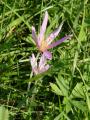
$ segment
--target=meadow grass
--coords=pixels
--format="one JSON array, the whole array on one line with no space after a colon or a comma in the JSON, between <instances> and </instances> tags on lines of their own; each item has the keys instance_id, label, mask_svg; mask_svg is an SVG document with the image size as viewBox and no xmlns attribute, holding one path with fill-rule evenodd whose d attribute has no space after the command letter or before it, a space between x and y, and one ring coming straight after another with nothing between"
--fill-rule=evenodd
<instances>
[{"instance_id":1,"label":"meadow grass","mask_svg":"<svg viewBox=\"0 0 90 120\"><path fill-rule=\"evenodd\" d=\"M87 0L37 0L0 0L0 120L90 120L90 27L90 2ZM64 19L64 23L61 32L55 40L57 40L64 36L70 34L74 35L71 40L66 41L60 45L50 50L53 55L53 59L49 63L52 67L46 72L32 77L31 67L29 59L32 53L39 53L32 39L31 29L32 25L36 27L37 33L38 35L40 28L42 22L43 16L46 10L48 11L49 15L49 19L48 26L46 32L46 36L59 26Z\"/></svg>"}]
</instances>

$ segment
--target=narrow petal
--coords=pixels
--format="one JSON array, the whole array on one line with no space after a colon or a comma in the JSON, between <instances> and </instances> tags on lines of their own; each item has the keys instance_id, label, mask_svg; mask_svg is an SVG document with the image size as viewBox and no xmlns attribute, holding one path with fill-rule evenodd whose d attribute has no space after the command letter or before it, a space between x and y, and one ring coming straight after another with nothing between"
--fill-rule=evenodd
<instances>
[{"instance_id":1,"label":"narrow petal","mask_svg":"<svg viewBox=\"0 0 90 120\"><path fill-rule=\"evenodd\" d=\"M44 37L44 33L45 33L48 20L48 12L46 10L45 14L42 24L42 25L40 29L39 39L39 43L41 43L41 41Z\"/></svg>"},{"instance_id":2,"label":"narrow petal","mask_svg":"<svg viewBox=\"0 0 90 120\"><path fill-rule=\"evenodd\" d=\"M46 41L48 45L51 44L51 43L57 36L61 30L61 29L63 25L63 21L60 26L59 25L59 29L58 27L54 32L52 32L46 40Z\"/></svg>"},{"instance_id":3,"label":"narrow petal","mask_svg":"<svg viewBox=\"0 0 90 120\"><path fill-rule=\"evenodd\" d=\"M46 63L46 58L43 53L40 59L39 66L40 69L42 69Z\"/></svg>"},{"instance_id":4,"label":"narrow petal","mask_svg":"<svg viewBox=\"0 0 90 120\"><path fill-rule=\"evenodd\" d=\"M46 58L50 60L52 59L52 55L51 52L47 51L46 51L43 53Z\"/></svg>"},{"instance_id":5,"label":"narrow petal","mask_svg":"<svg viewBox=\"0 0 90 120\"><path fill-rule=\"evenodd\" d=\"M31 57L30 56L30 61L32 68L33 69L37 67L37 60L34 55L33 53Z\"/></svg>"},{"instance_id":6,"label":"narrow petal","mask_svg":"<svg viewBox=\"0 0 90 120\"><path fill-rule=\"evenodd\" d=\"M36 33L35 27L32 26L32 37L36 44L37 46L38 42L38 39Z\"/></svg>"},{"instance_id":7,"label":"narrow petal","mask_svg":"<svg viewBox=\"0 0 90 120\"><path fill-rule=\"evenodd\" d=\"M69 35L65 37L64 37L57 41L48 46L48 49L52 48L57 46L66 40L71 38L73 36Z\"/></svg>"}]
</instances>

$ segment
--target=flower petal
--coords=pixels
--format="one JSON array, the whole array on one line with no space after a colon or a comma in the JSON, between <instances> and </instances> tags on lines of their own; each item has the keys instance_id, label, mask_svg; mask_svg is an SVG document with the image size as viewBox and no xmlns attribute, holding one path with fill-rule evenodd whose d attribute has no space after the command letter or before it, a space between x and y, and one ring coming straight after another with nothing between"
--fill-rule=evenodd
<instances>
[{"instance_id":1,"label":"flower petal","mask_svg":"<svg viewBox=\"0 0 90 120\"><path fill-rule=\"evenodd\" d=\"M52 55L51 52L47 51L43 51L45 52L43 53L46 58L50 60L52 59Z\"/></svg>"},{"instance_id":2,"label":"flower petal","mask_svg":"<svg viewBox=\"0 0 90 120\"><path fill-rule=\"evenodd\" d=\"M32 37L36 44L37 46L38 44L38 39L36 33L35 27L32 26Z\"/></svg>"},{"instance_id":3,"label":"flower petal","mask_svg":"<svg viewBox=\"0 0 90 120\"><path fill-rule=\"evenodd\" d=\"M42 69L46 63L46 58L43 53L40 59L39 66L40 69Z\"/></svg>"},{"instance_id":4,"label":"flower petal","mask_svg":"<svg viewBox=\"0 0 90 120\"><path fill-rule=\"evenodd\" d=\"M59 27L60 28L58 28L53 32L52 32L46 40L46 41L48 45L51 44L52 41L54 40L61 30L64 20Z\"/></svg>"},{"instance_id":5,"label":"flower petal","mask_svg":"<svg viewBox=\"0 0 90 120\"><path fill-rule=\"evenodd\" d=\"M72 36L73 35L69 35L65 37L64 37L57 41L48 46L48 49L52 48L57 46L66 40L71 38Z\"/></svg>"},{"instance_id":6,"label":"flower petal","mask_svg":"<svg viewBox=\"0 0 90 120\"><path fill-rule=\"evenodd\" d=\"M47 65L42 68L39 72L40 73L42 73L46 71L51 67L47 64Z\"/></svg>"},{"instance_id":7,"label":"flower petal","mask_svg":"<svg viewBox=\"0 0 90 120\"><path fill-rule=\"evenodd\" d=\"M30 56L30 61L32 68L32 69L37 68L37 60L34 55L33 53L31 57Z\"/></svg>"},{"instance_id":8,"label":"flower petal","mask_svg":"<svg viewBox=\"0 0 90 120\"><path fill-rule=\"evenodd\" d=\"M50 65L46 65L45 67L45 71L47 71L50 67Z\"/></svg>"},{"instance_id":9,"label":"flower petal","mask_svg":"<svg viewBox=\"0 0 90 120\"><path fill-rule=\"evenodd\" d=\"M45 14L42 24L41 28L40 28L39 41L39 45L41 42L41 41L44 37L44 33L45 33L48 20L48 12L46 10Z\"/></svg>"}]
</instances>

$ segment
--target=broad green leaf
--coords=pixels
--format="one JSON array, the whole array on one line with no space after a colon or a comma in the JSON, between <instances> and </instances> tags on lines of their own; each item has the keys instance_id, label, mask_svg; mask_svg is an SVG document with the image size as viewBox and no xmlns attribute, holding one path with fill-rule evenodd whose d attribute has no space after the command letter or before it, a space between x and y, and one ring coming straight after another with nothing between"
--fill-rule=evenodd
<instances>
[{"instance_id":1,"label":"broad green leaf","mask_svg":"<svg viewBox=\"0 0 90 120\"><path fill-rule=\"evenodd\" d=\"M85 102L84 101L80 101L72 100L70 101L71 103L72 104L79 109L84 112L85 112L89 109L88 108Z\"/></svg>"},{"instance_id":2,"label":"broad green leaf","mask_svg":"<svg viewBox=\"0 0 90 120\"><path fill-rule=\"evenodd\" d=\"M64 79L60 76L57 78L56 79L57 85L58 85L64 96L68 96L68 91L69 89L67 84Z\"/></svg>"},{"instance_id":3,"label":"broad green leaf","mask_svg":"<svg viewBox=\"0 0 90 120\"><path fill-rule=\"evenodd\" d=\"M83 83L81 82L82 83L77 83L74 89L73 90L71 96L70 94L70 98L84 98L85 97L83 89Z\"/></svg>"},{"instance_id":4,"label":"broad green leaf","mask_svg":"<svg viewBox=\"0 0 90 120\"><path fill-rule=\"evenodd\" d=\"M50 83L50 85L53 91L54 92L58 95L64 96L63 95L61 91L57 86L56 84Z\"/></svg>"}]
</instances>

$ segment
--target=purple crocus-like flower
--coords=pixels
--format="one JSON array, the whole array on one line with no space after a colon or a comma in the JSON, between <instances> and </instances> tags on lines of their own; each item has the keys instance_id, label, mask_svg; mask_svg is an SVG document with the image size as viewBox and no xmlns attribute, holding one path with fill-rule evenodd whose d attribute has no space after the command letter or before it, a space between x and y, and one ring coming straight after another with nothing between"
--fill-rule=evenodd
<instances>
[{"instance_id":1,"label":"purple crocus-like flower","mask_svg":"<svg viewBox=\"0 0 90 120\"><path fill-rule=\"evenodd\" d=\"M32 37L36 44L38 48L42 53L43 51L44 56L49 59L52 59L52 55L51 52L48 51L48 49L52 48L58 45L66 40L71 38L71 35L66 36L57 41L52 43L53 39L54 40L61 30L63 23L63 21L59 27L46 38L44 37L44 33L45 33L48 20L48 13L46 10L45 15L41 26L39 35L37 37L35 27L32 26Z\"/></svg>"},{"instance_id":2,"label":"purple crocus-like flower","mask_svg":"<svg viewBox=\"0 0 90 120\"><path fill-rule=\"evenodd\" d=\"M50 66L47 64L47 60L45 56L44 55L43 53L38 64L37 59L37 57L36 59L34 54L32 54L32 57L31 55L30 60L32 68L32 72L36 75L44 72L48 70Z\"/></svg>"}]
</instances>

